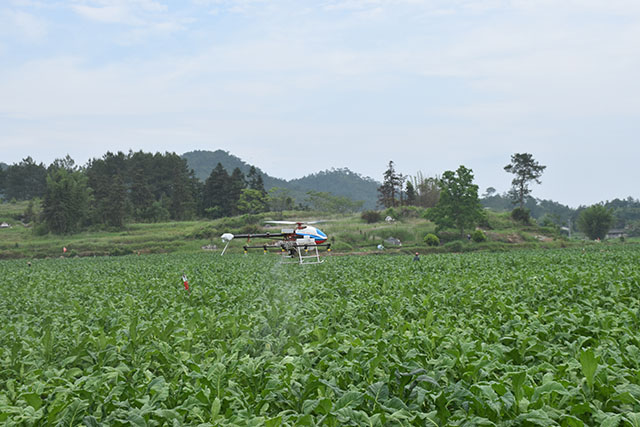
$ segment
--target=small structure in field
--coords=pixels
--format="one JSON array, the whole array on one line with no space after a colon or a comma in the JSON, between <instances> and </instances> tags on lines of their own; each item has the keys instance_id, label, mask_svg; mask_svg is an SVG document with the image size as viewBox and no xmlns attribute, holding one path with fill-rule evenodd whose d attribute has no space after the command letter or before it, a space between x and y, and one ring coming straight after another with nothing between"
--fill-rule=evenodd
<instances>
[{"instance_id":1,"label":"small structure in field","mask_svg":"<svg viewBox=\"0 0 640 427\"><path fill-rule=\"evenodd\" d=\"M400 239L394 237L390 237L386 239L385 238L384 242L390 245L397 246L402 246Z\"/></svg>"}]
</instances>

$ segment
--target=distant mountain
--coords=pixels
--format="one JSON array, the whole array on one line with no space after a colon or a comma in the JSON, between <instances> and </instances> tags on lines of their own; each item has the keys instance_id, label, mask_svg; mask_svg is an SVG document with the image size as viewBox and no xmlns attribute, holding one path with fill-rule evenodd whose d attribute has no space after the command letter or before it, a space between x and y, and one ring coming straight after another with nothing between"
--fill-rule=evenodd
<instances>
[{"instance_id":1,"label":"distant mountain","mask_svg":"<svg viewBox=\"0 0 640 427\"><path fill-rule=\"evenodd\" d=\"M294 188L306 191L313 191L328 192L339 196L343 196L353 200L361 200L364 202L363 209L375 209L377 201L377 189L380 184L374 180L368 177L364 177L346 168L342 168L336 169L332 169L309 175L298 179L291 180L287 183Z\"/></svg>"},{"instance_id":2,"label":"distant mountain","mask_svg":"<svg viewBox=\"0 0 640 427\"><path fill-rule=\"evenodd\" d=\"M308 191L328 192L334 195L347 197L355 201L364 201L363 209L375 209L377 201L377 190L379 183L372 179L353 172L346 168L332 169L316 173L300 178L287 181L283 179L272 177L262 171L259 167L255 166L257 171L262 175L266 190L277 187L289 189L298 202L303 202ZM219 163L230 173L237 167L246 175L252 166L236 156L222 150L214 151L194 151L185 153L181 156L187 160L188 167L194 170L195 176L202 181L206 180L215 166Z\"/></svg>"},{"instance_id":3,"label":"distant mountain","mask_svg":"<svg viewBox=\"0 0 640 427\"><path fill-rule=\"evenodd\" d=\"M196 177L203 182L208 178L217 163L221 163L228 173L231 173L235 168L239 168L246 176L252 165L248 164L238 157L233 155L226 151L220 150L213 151L197 150L182 154L182 158L186 159L189 168L194 170ZM264 184L266 189L277 187L289 188L286 180L272 177L263 172L260 168L254 166L263 179Z\"/></svg>"},{"instance_id":4,"label":"distant mountain","mask_svg":"<svg viewBox=\"0 0 640 427\"><path fill-rule=\"evenodd\" d=\"M0 162L0 170L5 170L10 166L2 162Z\"/></svg>"}]
</instances>

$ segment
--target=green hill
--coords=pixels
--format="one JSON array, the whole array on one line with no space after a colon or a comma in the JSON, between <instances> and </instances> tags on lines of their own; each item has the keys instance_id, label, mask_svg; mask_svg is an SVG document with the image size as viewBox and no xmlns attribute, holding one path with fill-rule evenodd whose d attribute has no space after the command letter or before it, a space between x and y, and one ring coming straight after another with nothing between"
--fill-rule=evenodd
<instances>
[{"instance_id":1,"label":"green hill","mask_svg":"<svg viewBox=\"0 0 640 427\"><path fill-rule=\"evenodd\" d=\"M253 165L262 177L266 189L277 187L288 189L297 202L301 203L305 201L307 191L327 192L339 196L347 197L355 201L363 201L363 209L375 209L377 201L377 190L379 183L372 179L353 172L346 168L332 169L319 172L289 181L271 176L265 173L258 167ZM219 162L230 173L237 167L246 175L252 166L241 159L224 150L208 151L199 150L182 154L183 158L187 160L189 168L193 169L196 177L202 181L206 180L215 167Z\"/></svg>"}]
</instances>

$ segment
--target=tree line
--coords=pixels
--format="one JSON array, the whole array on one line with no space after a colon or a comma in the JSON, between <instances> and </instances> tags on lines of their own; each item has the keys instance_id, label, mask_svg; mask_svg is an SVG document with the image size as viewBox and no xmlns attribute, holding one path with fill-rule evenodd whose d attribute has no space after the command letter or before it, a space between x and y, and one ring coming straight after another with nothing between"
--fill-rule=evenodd
<instances>
[{"instance_id":1,"label":"tree line","mask_svg":"<svg viewBox=\"0 0 640 427\"><path fill-rule=\"evenodd\" d=\"M361 203L325 192L309 191L305 200L297 204L288 189L276 188L265 191L262 175L252 166L247 176L237 167L230 174L219 162L204 182L196 178L186 160L174 153L148 153L140 152L107 152L103 157L90 160L85 166L79 167L70 156L56 160L49 166L35 162L30 156L16 164L0 167L0 192L5 200L39 200L42 215L34 218L32 203L24 214L26 220L37 220L39 232L46 233L69 234L91 227L122 227L129 222L155 222L171 220L179 221L200 218L212 219L241 214L255 214L269 211L280 212L292 209L310 209L334 212L351 212L360 209Z\"/></svg>"},{"instance_id":2,"label":"tree line","mask_svg":"<svg viewBox=\"0 0 640 427\"><path fill-rule=\"evenodd\" d=\"M527 225L531 220L532 212L540 225L581 231L591 239L603 239L612 227L622 228L630 236L640 236L640 201L631 198L602 203L587 207L582 205L576 210L552 201L534 199L531 195L530 183L541 183L540 178L547 167L538 163L530 153L517 153L512 155L509 163L504 167L504 171L514 175L511 189L503 195L496 194L496 190L491 187L487 189L482 199L478 196L478 187L473 182L473 171L461 165L456 171L445 171L441 177L437 176L426 178L420 172L415 176L406 176L396 171L394 162L390 161L383 175L383 182L378 188L378 202L381 207L390 208L401 206L415 206L427 208L425 217L436 223L438 231L448 228L456 229L462 236L465 231L475 227L483 220L483 206L498 210L510 210L513 219Z\"/></svg>"}]
</instances>

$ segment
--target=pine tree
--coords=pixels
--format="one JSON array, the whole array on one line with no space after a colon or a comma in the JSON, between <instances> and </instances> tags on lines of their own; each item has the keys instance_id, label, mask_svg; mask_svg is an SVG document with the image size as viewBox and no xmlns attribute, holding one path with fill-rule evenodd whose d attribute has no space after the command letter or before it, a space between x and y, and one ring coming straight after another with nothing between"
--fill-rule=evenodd
<instances>
[{"instance_id":1,"label":"pine tree","mask_svg":"<svg viewBox=\"0 0 640 427\"><path fill-rule=\"evenodd\" d=\"M416 205L417 197L414 186L413 185L411 181L409 179L406 184L406 190L405 188L406 198L406 204L410 206L414 206Z\"/></svg>"},{"instance_id":2,"label":"pine tree","mask_svg":"<svg viewBox=\"0 0 640 427\"><path fill-rule=\"evenodd\" d=\"M225 210L228 214L226 215L234 215L238 213L238 203L243 190L246 188L245 176L244 175L239 168L235 168L232 173L229 180L228 197L228 204Z\"/></svg>"},{"instance_id":3,"label":"pine tree","mask_svg":"<svg viewBox=\"0 0 640 427\"><path fill-rule=\"evenodd\" d=\"M512 181L512 187L510 194L514 203L518 203L521 210L525 209L524 208L525 199L531 192L528 186L529 181L534 181L539 184L539 178L547 167L542 165L533 159L532 155L528 153L517 153L511 156L511 163L505 166L504 170L517 176Z\"/></svg>"},{"instance_id":4,"label":"pine tree","mask_svg":"<svg viewBox=\"0 0 640 427\"><path fill-rule=\"evenodd\" d=\"M67 234L79 231L83 222L88 214L90 195L90 191L87 185L87 178L82 172L71 172L64 168L54 168L48 175L46 181L47 182L46 191L42 202L43 218L49 230L56 234Z\"/></svg>"},{"instance_id":5,"label":"pine tree","mask_svg":"<svg viewBox=\"0 0 640 427\"><path fill-rule=\"evenodd\" d=\"M226 216L230 214L228 210L229 203L228 192L230 182L230 178L227 172L219 162L206 180L203 192L203 206L205 215L211 218L218 218Z\"/></svg>"},{"instance_id":6,"label":"pine tree","mask_svg":"<svg viewBox=\"0 0 640 427\"><path fill-rule=\"evenodd\" d=\"M254 166L251 167L247 176L247 188L259 191L264 195L267 195L264 185L263 179Z\"/></svg>"},{"instance_id":7,"label":"pine tree","mask_svg":"<svg viewBox=\"0 0 640 427\"><path fill-rule=\"evenodd\" d=\"M5 188L5 199L27 200L43 196L46 188L47 168L41 163L37 165L31 157L27 157L18 164L10 165L6 171L4 186Z\"/></svg>"},{"instance_id":8,"label":"pine tree","mask_svg":"<svg viewBox=\"0 0 640 427\"><path fill-rule=\"evenodd\" d=\"M403 178L401 174L396 173L394 166L394 162L390 160L388 167L383 176L383 184L378 188L379 196L378 200L381 205L385 207L394 207L398 205L398 198L402 191L402 184Z\"/></svg>"}]
</instances>

